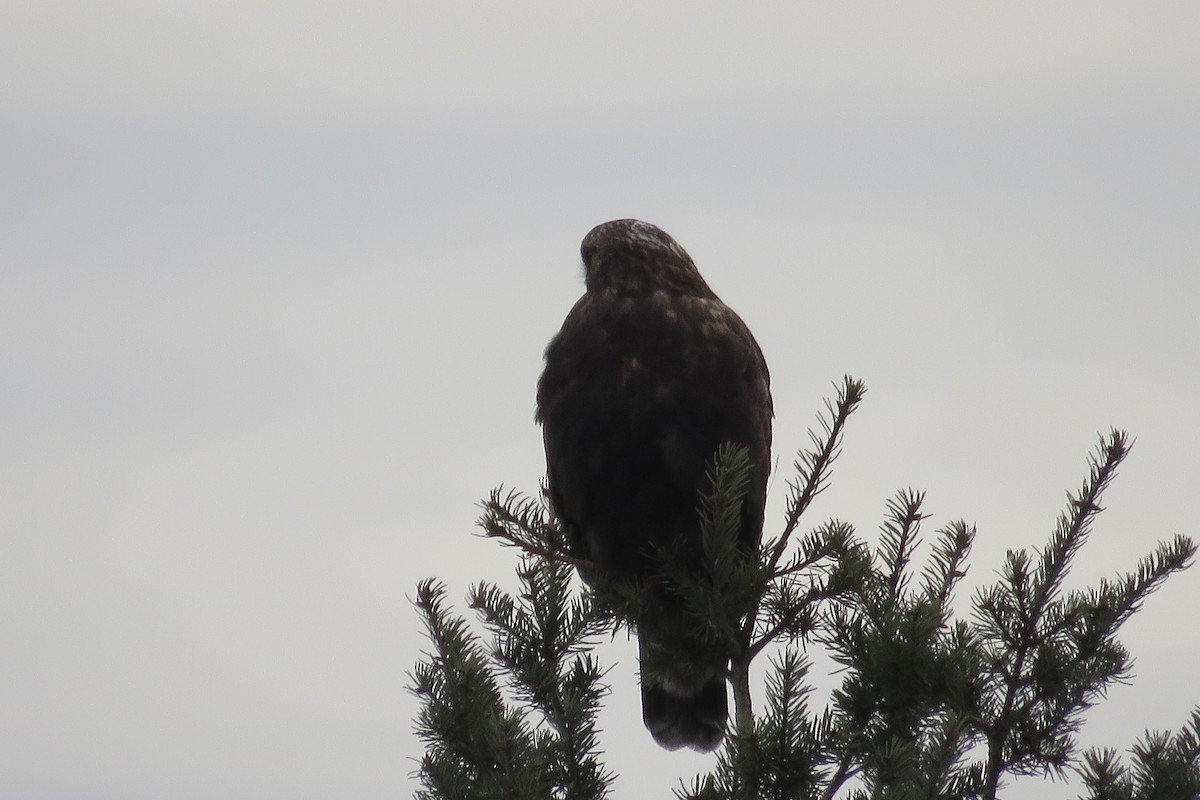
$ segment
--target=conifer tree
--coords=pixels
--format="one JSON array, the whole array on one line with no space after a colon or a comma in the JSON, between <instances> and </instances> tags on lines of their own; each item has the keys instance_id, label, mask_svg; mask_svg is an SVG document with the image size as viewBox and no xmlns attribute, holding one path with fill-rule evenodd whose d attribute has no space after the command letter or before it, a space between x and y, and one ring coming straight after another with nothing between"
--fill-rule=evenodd
<instances>
[{"instance_id":1,"label":"conifer tree","mask_svg":"<svg viewBox=\"0 0 1200 800\"><path fill-rule=\"evenodd\" d=\"M1006 777L1075 771L1093 800L1200 798L1200 709L1174 734L1148 732L1131 750L1129 766L1112 750L1075 752L1083 712L1113 683L1130 678L1131 657L1116 638L1120 628L1166 578L1190 565L1196 546L1184 535L1160 544L1126 576L1075 592L1062 589L1074 557L1086 542L1102 496L1130 448L1126 434L1116 429L1101 437L1086 475L1042 549L1008 551L995 582L976 591L965 614L952 603L977 531L962 520L934 532L921 559L924 494L907 488L890 501L874 548L847 523L829 519L798 537L803 516L829 479L847 421L864 396L863 383L847 377L795 461L783 531L765 537L753 562L731 553L748 469L745 451L729 446L715 454L710 473L713 493L698 502L707 569L668 574L688 602L697 627L737 647L729 675L736 706L732 728L711 772L679 786L677 797L697 800L813 798L1002 798ZM432 578L419 584L415 601L433 647L413 668L411 689L422 699L416 729L426 748L420 767L420 799L531 798L590 800L609 797L613 774L602 761L595 716L605 695L602 641L616 628L630 624L633 599L601 584L585 589L574 575L575 560L544 499L496 490L484 504L483 534L517 550L520 591L513 595L486 581L473 587L468 598L483 631L448 609L443 585ZM821 647L841 668L841 685L823 702L812 698L805 651ZM770 659L761 707L756 709L749 674L752 661ZM738 619L728 609L754 609Z\"/></svg>"}]
</instances>

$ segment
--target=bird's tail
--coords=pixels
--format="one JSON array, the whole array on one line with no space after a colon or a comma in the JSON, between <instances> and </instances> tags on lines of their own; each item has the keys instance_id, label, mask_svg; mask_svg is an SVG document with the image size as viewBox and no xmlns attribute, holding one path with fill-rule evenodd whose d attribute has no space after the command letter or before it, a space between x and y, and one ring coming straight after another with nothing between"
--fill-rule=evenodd
<instances>
[{"instance_id":1,"label":"bird's tail","mask_svg":"<svg viewBox=\"0 0 1200 800\"><path fill-rule=\"evenodd\" d=\"M660 746L672 750L688 747L699 752L710 752L719 746L724 736L728 713L725 677L728 660L709 651L672 646L674 642L660 640L643 626L639 633L640 675L644 724Z\"/></svg>"}]
</instances>

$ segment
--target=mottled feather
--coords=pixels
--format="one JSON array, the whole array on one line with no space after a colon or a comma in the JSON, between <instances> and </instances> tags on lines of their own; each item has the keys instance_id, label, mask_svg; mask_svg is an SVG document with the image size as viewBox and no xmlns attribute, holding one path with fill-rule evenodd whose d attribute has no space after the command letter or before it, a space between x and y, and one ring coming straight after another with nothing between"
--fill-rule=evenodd
<instances>
[{"instance_id":1,"label":"mottled feather","mask_svg":"<svg viewBox=\"0 0 1200 800\"><path fill-rule=\"evenodd\" d=\"M626 581L650 589L638 616L644 721L659 743L671 749L686 746L705 751L715 748L722 739L727 716L725 678L730 653L688 638L689 620L677 597L657 583L656 553L670 552L674 558L695 562L701 557L697 501L708 489L705 471L722 443L745 445L752 461L750 486L743 508L740 541L750 553L761 536L770 453L772 408L768 370L760 348L742 320L712 292L683 248L658 227L636 220L618 220L595 227L581 243L586 289L547 348L545 369L537 387L537 419L543 426L550 499L578 555L594 563L611 580Z\"/></svg>"}]
</instances>

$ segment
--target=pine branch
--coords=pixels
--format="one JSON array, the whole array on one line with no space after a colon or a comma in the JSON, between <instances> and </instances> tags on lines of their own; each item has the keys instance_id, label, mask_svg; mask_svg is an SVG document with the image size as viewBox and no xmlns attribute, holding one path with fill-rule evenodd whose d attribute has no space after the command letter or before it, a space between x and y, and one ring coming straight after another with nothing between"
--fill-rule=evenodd
<instances>
[{"instance_id":1,"label":"pine branch","mask_svg":"<svg viewBox=\"0 0 1200 800\"><path fill-rule=\"evenodd\" d=\"M938 531L938 538L934 546L930 561L923 572L923 581L922 590L926 598L940 607L948 607L955 585L965 574L964 563L969 553L976 534L976 529L959 520Z\"/></svg>"},{"instance_id":2,"label":"pine branch","mask_svg":"<svg viewBox=\"0 0 1200 800\"><path fill-rule=\"evenodd\" d=\"M884 523L879 546L879 555L887 572L886 582L891 597L898 597L905 589L907 569L918 539L921 521L927 517L919 512L925 494L908 489L900 492L897 498L887 500L887 517Z\"/></svg>"},{"instance_id":3,"label":"pine branch","mask_svg":"<svg viewBox=\"0 0 1200 800\"><path fill-rule=\"evenodd\" d=\"M830 521L802 540L798 552L786 567L779 568L771 576L754 620L756 627L749 639L748 655L751 660L771 643L784 636L790 641L807 638L816 627L818 609L821 602L836 599L861 582L868 568L870 557L865 547L855 539L852 527L845 523Z\"/></svg>"},{"instance_id":4,"label":"pine branch","mask_svg":"<svg viewBox=\"0 0 1200 800\"><path fill-rule=\"evenodd\" d=\"M417 603L435 651L416 664L413 689L423 701L417 731L428 747L420 771L422 800L523 797L562 800L596 800L605 796L612 777L600 762L595 721L606 688L601 682L603 672L591 652L598 637L612 628L611 617L571 589L573 568L560 561L523 553L517 572L523 590L515 597L487 582L473 588L468 599L492 637L487 647L463 620L446 612L443 586L427 580L418 586ZM533 542L552 550L561 546L558 529L549 523L544 507L512 494L502 499L495 492L481 525L507 526L517 541Z\"/></svg>"},{"instance_id":5,"label":"pine branch","mask_svg":"<svg viewBox=\"0 0 1200 800\"><path fill-rule=\"evenodd\" d=\"M537 774L534 738L522 715L507 706L484 650L471 635L464 620L451 616L444 606L445 587L429 579L418 586L416 602L436 652L417 665L413 673L414 691L424 702L417 720L417 732L428 748L420 770L426 790L417 796L423 798L459 798L544 797L545 789Z\"/></svg>"},{"instance_id":6,"label":"pine branch","mask_svg":"<svg viewBox=\"0 0 1200 800\"><path fill-rule=\"evenodd\" d=\"M963 625L948 626L950 589L969 543L964 525L943 533L924 586L916 591L909 589L919 535L921 494L903 490L889 504L880 544L861 579L840 603L832 605L816 636L847 674L833 698L838 741L834 749L841 752L846 771L855 768L863 785L862 797L937 797L939 787L961 779L959 761L974 740L970 723L974 710L972 682L975 674L974 643Z\"/></svg>"},{"instance_id":7,"label":"pine branch","mask_svg":"<svg viewBox=\"0 0 1200 800\"><path fill-rule=\"evenodd\" d=\"M1125 768L1115 750L1091 750L1086 753L1079 772L1088 791L1087 800L1193 800L1200 795L1200 708L1196 708L1185 726L1173 735L1149 732L1131 749L1133 768Z\"/></svg>"},{"instance_id":8,"label":"pine branch","mask_svg":"<svg viewBox=\"0 0 1200 800\"><path fill-rule=\"evenodd\" d=\"M503 545L517 548L528 555L566 564L585 570L595 570L595 564L571 553L564 533L559 525L546 517L544 503L532 498L527 498L514 491L504 492L502 487L492 491L488 500L481 505L485 512L479 523L484 536L495 539Z\"/></svg>"},{"instance_id":9,"label":"pine branch","mask_svg":"<svg viewBox=\"0 0 1200 800\"><path fill-rule=\"evenodd\" d=\"M835 404L825 399L825 413L817 417L823 435L819 436L810 428L809 435L813 448L799 451L794 465L798 477L788 483L790 490L785 527L783 533L770 545L769 571L773 573L787 548L789 538L798 526L801 517L818 494L826 488L832 465L840 453L841 439L846 422L861 401L866 389L863 381L845 375Z\"/></svg>"},{"instance_id":10,"label":"pine branch","mask_svg":"<svg viewBox=\"0 0 1200 800\"><path fill-rule=\"evenodd\" d=\"M809 715L807 699L812 690L806 685L808 663L793 650L785 649L772 665L766 689L766 710L760 718L739 725L735 733L729 737L716 766L710 774L694 782L690 790L681 786L675 796L689 800L726 800L730 798L750 800L815 797L828 770L822 765L829 759L821 747L826 735L820 724Z\"/></svg>"},{"instance_id":11,"label":"pine branch","mask_svg":"<svg viewBox=\"0 0 1200 800\"><path fill-rule=\"evenodd\" d=\"M1027 774L1046 769L1061 771L1069 765L1081 714L1112 682L1128 676L1129 656L1114 638L1121 624L1167 576L1186 567L1195 552L1191 542L1181 536L1141 563L1136 574L1118 582L1103 582L1099 589L1062 596L1061 585L1072 559L1087 538L1093 518L1101 510L1100 499L1128 451L1126 434L1115 430L1102 440L1090 462L1089 476L1077 494L1068 495L1068 504L1048 544L1035 561L1023 552L1009 552L1001 582L976 594L975 613L983 637L981 650L987 670L981 702L982 726L988 745L983 797L994 798L1003 773Z\"/></svg>"},{"instance_id":12,"label":"pine branch","mask_svg":"<svg viewBox=\"0 0 1200 800\"><path fill-rule=\"evenodd\" d=\"M1072 558L1086 540L1094 517L1103 510L1098 501L1116 474L1116 469L1128 454L1129 448L1126 433L1113 429L1107 438L1102 437L1094 455L1089 457L1090 474L1076 494L1068 493L1068 509L1060 516L1057 527L1048 546L1043 550L1034 579L1030 613L1035 617L1058 591Z\"/></svg>"}]
</instances>

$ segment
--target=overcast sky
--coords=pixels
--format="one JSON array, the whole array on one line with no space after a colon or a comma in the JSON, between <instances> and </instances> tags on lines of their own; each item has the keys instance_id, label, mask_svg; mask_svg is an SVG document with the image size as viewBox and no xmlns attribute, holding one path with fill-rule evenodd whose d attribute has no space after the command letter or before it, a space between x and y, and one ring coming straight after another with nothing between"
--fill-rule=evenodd
<instances>
[{"instance_id":1,"label":"overcast sky","mask_svg":"<svg viewBox=\"0 0 1200 800\"><path fill-rule=\"evenodd\" d=\"M48 3L9 3L0 18L0 792L2 798L391 798L411 795L417 758L407 674L424 644L409 598L419 578L440 576L458 605L471 582L510 579L512 555L474 536L479 500L498 484L535 492L544 464L532 404L543 348L582 289L577 243L595 223L629 215L660 224L690 251L709 283L752 327L773 370L778 460L767 530L778 529L791 459L833 383L849 372L869 385L830 488L813 509L810 525L838 516L874 537L886 500L904 486L928 490L929 531L962 516L980 528L968 584L990 580L1005 549L1042 544L1101 431L1120 425L1137 438L1075 572L1075 586L1130 568L1162 538L1197 530L1194 508L1200 461L1200 4L1186 2L727 4L608 3ZM1125 629L1138 676L1092 715L1085 742L1126 747L1144 727L1177 728L1197 701L1199 571L1174 578ZM632 646L621 640L601 650L612 667L613 697L602 721L618 798L663 797L713 759L658 750L640 725Z\"/></svg>"}]
</instances>

